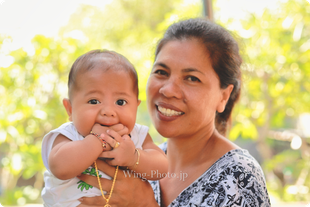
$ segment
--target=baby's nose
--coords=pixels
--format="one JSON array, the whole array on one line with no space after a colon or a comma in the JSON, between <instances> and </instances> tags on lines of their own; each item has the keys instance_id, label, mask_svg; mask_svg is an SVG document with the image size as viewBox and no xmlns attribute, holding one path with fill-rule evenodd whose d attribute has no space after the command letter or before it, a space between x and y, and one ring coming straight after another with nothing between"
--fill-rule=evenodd
<instances>
[{"instance_id":1,"label":"baby's nose","mask_svg":"<svg viewBox=\"0 0 310 207\"><path fill-rule=\"evenodd\" d=\"M101 110L101 114L102 116L115 117L116 115L115 110L114 112L113 107L103 107Z\"/></svg>"}]
</instances>

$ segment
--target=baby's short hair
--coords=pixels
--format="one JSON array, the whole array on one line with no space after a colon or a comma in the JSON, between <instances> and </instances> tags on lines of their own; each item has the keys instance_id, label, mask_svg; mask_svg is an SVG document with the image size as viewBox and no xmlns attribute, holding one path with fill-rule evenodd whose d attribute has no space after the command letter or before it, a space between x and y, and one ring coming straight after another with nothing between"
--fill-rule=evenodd
<instances>
[{"instance_id":1,"label":"baby's short hair","mask_svg":"<svg viewBox=\"0 0 310 207\"><path fill-rule=\"evenodd\" d=\"M78 73L89 71L91 70L100 64L100 66L103 70L107 70L111 69L116 70L122 70L127 71L133 82L133 89L138 96L139 92L138 85L138 76L136 71L134 67L127 58L120 54L116 52L102 49L93 50L86 53L77 58L73 64L70 70L68 81L68 95L71 100L72 92L76 86L76 77Z\"/></svg>"}]
</instances>

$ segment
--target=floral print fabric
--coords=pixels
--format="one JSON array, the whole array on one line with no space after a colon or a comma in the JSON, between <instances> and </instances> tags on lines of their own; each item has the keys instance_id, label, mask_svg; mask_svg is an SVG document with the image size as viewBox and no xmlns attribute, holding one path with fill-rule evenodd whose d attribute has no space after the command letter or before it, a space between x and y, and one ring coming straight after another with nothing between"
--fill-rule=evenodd
<instances>
[{"instance_id":1,"label":"floral print fabric","mask_svg":"<svg viewBox=\"0 0 310 207\"><path fill-rule=\"evenodd\" d=\"M217 161L194 182L182 191L179 195L168 207L196 207L200 206L225 207L267 207L271 206L266 186L263 172L260 166L254 158L249 154L247 150L241 149L236 149L228 152ZM160 206L161 199L160 196L160 188L159 181L150 181L153 188L156 200ZM167 147L165 142L161 147L165 152Z\"/></svg>"}]
</instances>

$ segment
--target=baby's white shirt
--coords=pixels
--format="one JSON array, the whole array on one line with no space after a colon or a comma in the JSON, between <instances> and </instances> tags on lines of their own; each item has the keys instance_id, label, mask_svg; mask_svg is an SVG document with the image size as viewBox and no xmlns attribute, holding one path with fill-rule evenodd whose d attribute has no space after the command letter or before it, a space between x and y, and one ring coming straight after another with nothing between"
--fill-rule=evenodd
<instances>
[{"instance_id":1,"label":"baby's white shirt","mask_svg":"<svg viewBox=\"0 0 310 207\"><path fill-rule=\"evenodd\" d=\"M98 188L91 186L75 177L71 179L65 180L61 180L55 177L52 173L49 168L48 162L48 158L52 148L53 143L58 135L61 134L65 136L73 141L83 140L85 138L78 133L75 127L71 121L62 125L58 128L51 131L44 136L42 143L42 151L41 151L43 162L47 170L44 173L44 179L45 185L41 193L44 203L44 207L75 207L81 203L77 200L82 197L88 197L99 196L102 194ZM142 146L148 132L148 127L143 125L135 124L134 128L131 133L131 138L136 148L142 149ZM87 174L94 175L96 173L94 168L90 166L85 172L87 171ZM99 174L104 178L112 179L109 176L100 171L99 170Z\"/></svg>"}]
</instances>

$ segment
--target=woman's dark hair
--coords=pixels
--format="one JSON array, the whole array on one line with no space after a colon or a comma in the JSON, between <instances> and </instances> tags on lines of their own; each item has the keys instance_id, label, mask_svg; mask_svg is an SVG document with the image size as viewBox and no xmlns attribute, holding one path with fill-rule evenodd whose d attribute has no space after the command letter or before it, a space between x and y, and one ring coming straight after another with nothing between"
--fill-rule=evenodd
<instances>
[{"instance_id":1,"label":"woman's dark hair","mask_svg":"<svg viewBox=\"0 0 310 207\"><path fill-rule=\"evenodd\" d=\"M239 49L238 44L228 31L222 27L205 19L198 18L194 19L189 19L172 24L167 30L162 39L158 43L155 54L155 59L158 54L164 45L170 41L176 40L197 39L203 44L209 53L213 68L219 77L220 82L220 86L223 90L228 87L231 83L234 87L226 106L225 110L221 113L216 112L215 125L217 129L221 134L226 135L227 128L227 124L230 124L230 119L233 108L240 95L241 85L241 74L240 67L242 63L242 59L239 53Z\"/></svg>"},{"instance_id":2,"label":"woman's dark hair","mask_svg":"<svg viewBox=\"0 0 310 207\"><path fill-rule=\"evenodd\" d=\"M138 76L136 71L133 65L129 61L129 60L122 55L116 52L107 50L103 50L97 49L98 50L93 50L86 53L77 58L73 64L70 71L68 80L69 98L72 99L72 91L78 87L76 80L76 74L81 73L91 70L100 64L101 69L106 70L111 70L109 69L118 70L123 70L127 72L132 79L134 88L133 89L138 96L139 92L138 87Z\"/></svg>"}]
</instances>

